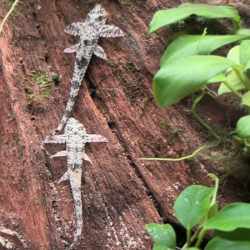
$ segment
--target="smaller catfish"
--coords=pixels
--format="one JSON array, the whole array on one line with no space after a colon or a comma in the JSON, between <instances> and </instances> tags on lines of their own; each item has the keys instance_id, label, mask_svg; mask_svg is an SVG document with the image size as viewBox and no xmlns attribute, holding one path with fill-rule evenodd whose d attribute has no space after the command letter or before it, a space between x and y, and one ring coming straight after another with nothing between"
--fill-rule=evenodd
<instances>
[{"instance_id":1,"label":"smaller catfish","mask_svg":"<svg viewBox=\"0 0 250 250\"><path fill-rule=\"evenodd\" d=\"M83 159L92 163L89 157L85 152L85 144L88 142L109 142L106 138L100 135L96 134L87 134L84 126L80 122L73 118L69 118L66 124L64 134L60 135L54 135L42 142L45 143L66 143L66 150L57 153L50 158L55 157L67 156L67 161L68 169L66 173L62 176L58 183L62 181L69 180L72 191L75 209L77 220L76 227L76 231L74 234L74 239L72 245L76 243L78 238L81 234L83 225L82 210L81 187L82 169L82 161Z\"/></svg>"}]
</instances>

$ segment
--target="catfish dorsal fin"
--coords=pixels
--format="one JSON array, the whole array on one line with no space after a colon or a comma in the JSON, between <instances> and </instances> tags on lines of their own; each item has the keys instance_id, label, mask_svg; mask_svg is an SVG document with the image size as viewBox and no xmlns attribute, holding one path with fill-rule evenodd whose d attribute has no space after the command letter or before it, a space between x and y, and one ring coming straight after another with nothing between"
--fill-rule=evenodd
<instances>
[{"instance_id":1,"label":"catfish dorsal fin","mask_svg":"<svg viewBox=\"0 0 250 250\"><path fill-rule=\"evenodd\" d=\"M80 36L85 26L86 26L85 23L79 22L76 22L69 24L64 30L65 33L76 36Z\"/></svg>"},{"instance_id":2,"label":"catfish dorsal fin","mask_svg":"<svg viewBox=\"0 0 250 250\"><path fill-rule=\"evenodd\" d=\"M103 25L100 33L100 37L119 37L124 36L124 35L123 31L119 28L115 26L111 25Z\"/></svg>"}]
</instances>

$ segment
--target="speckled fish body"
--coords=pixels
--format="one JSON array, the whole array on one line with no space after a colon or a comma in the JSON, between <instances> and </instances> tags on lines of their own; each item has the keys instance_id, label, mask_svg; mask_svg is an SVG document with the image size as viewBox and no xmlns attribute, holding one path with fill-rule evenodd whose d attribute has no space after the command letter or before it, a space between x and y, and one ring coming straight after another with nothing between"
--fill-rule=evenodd
<instances>
[{"instance_id":1,"label":"speckled fish body","mask_svg":"<svg viewBox=\"0 0 250 250\"><path fill-rule=\"evenodd\" d=\"M62 181L69 180L72 191L77 221L76 226L76 231L74 234L74 239L72 244L76 243L77 239L81 235L82 231L83 224L82 211L81 186L82 170L82 163L83 159L92 163L89 157L85 152L85 144L88 142L108 142L106 138L100 135L96 134L87 134L84 126L80 122L73 118L69 118L66 124L64 134L60 135L56 135L52 136L44 141L43 143L66 143L66 151L60 151L51 157L56 157L67 156L67 162L68 168L67 172L63 175L59 181L59 183Z\"/></svg>"},{"instance_id":2,"label":"speckled fish body","mask_svg":"<svg viewBox=\"0 0 250 250\"><path fill-rule=\"evenodd\" d=\"M80 87L93 53L97 56L105 60L106 59L106 55L103 49L97 44L99 37L119 37L124 35L122 31L117 27L110 25L105 25L107 19L107 15L104 9L100 5L96 5L94 9L88 14L85 22L83 23L79 22L73 23L66 27L64 31L70 35L79 36L79 43L72 46L64 50L65 53L71 53L76 52L76 60L75 62L71 88L69 97L64 114L59 125L53 134L60 131L66 123L69 117L73 107L80 88Z\"/></svg>"}]
</instances>

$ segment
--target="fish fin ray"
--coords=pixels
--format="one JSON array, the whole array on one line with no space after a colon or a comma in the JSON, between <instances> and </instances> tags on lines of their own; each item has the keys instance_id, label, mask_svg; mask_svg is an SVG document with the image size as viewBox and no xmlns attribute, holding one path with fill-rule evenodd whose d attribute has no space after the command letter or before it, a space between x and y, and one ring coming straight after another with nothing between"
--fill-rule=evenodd
<instances>
[{"instance_id":1,"label":"fish fin ray","mask_svg":"<svg viewBox=\"0 0 250 250\"><path fill-rule=\"evenodd\" d=\"M87 142L108 142L108 141L104 136L96 134L87 134L86 136L85 134L84 141Z\"/></svg>"},{"instance_id":2,"label":"fish fin ray","mask_svg":"<svg viewBox=\"0 0 250 250\"><path fill-rule=\"evenodd\" d=\"M95 55L105 60L106 60L106 55L102 47L98 45L95 47L94 53Z\"/></svg>"},{"instance_id":3,"label":"fish fin ray","mask_svg":"<svg viewBox=\"0 0 250 250\"><path fill-rule=\"evenodd\" d=\"M58 135L48 136L43 142L43 144L50 143L64 143L66 142L66 138L64 134L62 135Z\"/></svg>"},{"instance_id":4,"label":"fish fin ray","mask_svg":"<svg viewBox=\"0 0 250 250\"><path fill-rule=\"evenodd\" d=\"M124 35L123 31L119 28L115 26L111 25L103 25L100 35L100 37L119 37L124 36Z\"/></svg>"},{"instance_id":5,"label":"fish fin ray","mask_svg":"<svg viewBox=\"0 0 250 250\"><path fill-rule=\"evenodd\" d=\"M64 32L71 35L78 36L82 33L83 30L86 25L85 23L79 22L75 22L70 24L64 29Z\"/></svg>"},{"instance_id":6,"label":"fish fin ray","mask_svg":"<svg viewBox=\"0 0 250 250\"><path fill-rule=\"evenodd\" d=\"M85 153L84 152L82 157L85 161L89 161L92 165L92 162L88 155Z\"/></svg>"},{"instance_id":7,"label":"fish fin ray","mask_svg":"<svg viewBox=\"0 0 250 250\"><path fill-rule=\"evenodd\" d=\"M58 157L67 156L68 154L68 152L66 151L62 151L58 152L52 156L51 157L51 158Z\"/></svg>"},{"instance_id":8,"label":"fish fin ray","mask_svg":"<svg viewBox=\"0 0 250 250\"><path fill-rule=\"evenodd\" d=\"M73 53L77 52L78 48L79 50L80 44L81 43L78 43L70 47L65 49L64 52L65 53Z\"/></svg>"},{"instance_id":9,"label":"fish fin ray","mask_svg":"<svg viewBox=\"0 0 250 250\"><path fill-rule=\"evenodd\" d=\"M58 182L58 184L63 181L69 180L69 174L67 170L63 175Z\"/></svg>"}]
</instances>

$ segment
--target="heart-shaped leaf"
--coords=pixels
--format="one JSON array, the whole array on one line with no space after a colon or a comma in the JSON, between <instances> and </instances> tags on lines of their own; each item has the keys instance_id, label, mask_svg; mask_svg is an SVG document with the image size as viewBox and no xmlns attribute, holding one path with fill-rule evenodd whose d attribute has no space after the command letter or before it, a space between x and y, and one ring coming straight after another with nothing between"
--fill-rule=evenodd
<instances>
[{"instance_id":1,"label":"heart-shaped leaf","mask_svg":"<svg viewBox=\"0 0 250 250\"><path fill-rule=\"evenodd\" d=\"M239 30L238 28L234 34L235 35L250 35L250 29L246 29L240 28Z\"/></svg>"},{"instance_id":2,"label":"heart-shaped leaf","mask_svg":"<svg viewBox=\"0 0 250 250\"><path fill-rule=\"evenodd\" d=\"M202 36L196 35L184 35L186 36L181 36L176 39L168 46L163 55L160 62L160 66L162 67L180 60L182 60L190 56L197 55L205 55L210 53L220 47L243 39L250 36L246 36L226 35L225 36L209 35ZM235 63L239 64L239 60ZM238 57L239 59L239 54ZM232 58L227 58L230 59Z\"/></svg>"},{"instance_id":3,"label":"heart-shaped leaf","mask_svg":"<svg viewBox=\"0 0 250 250\"><path fill-rule=\"evenodd\" d=\"M244 105L249 106L250 106L250 91L249 91L245 93L242 97L241 103Z\"/></svg>"},{"instance_id":4,"label":"heart-shaped leaf","mask_svg":"<svg viewBox=\"0 0 250 250\"><path fill-rule=\"evenodd\" d=\"M208 213L209 208L210 200L213 195L213 190L215 189L204 186L197 185L193 185L188 187L179 195L174 205L174 210L176 217L185 228L190 229L200 222L203 217Z\"/></svg>"},{"instance_id":5,"label":"heart-shaped leaf","mask_svg":"<svg viewBox=\"0 0 250 250\"><path fill-rule=\"evenodd\" d=\"M217 56L192 56L183 60L161 68L157 73L154 78L153 83L153 89L156 100L159 106L163 108L168 106L180 100L184 97L193 92L201 88L209 80L213 77L224 71L235 64L233 62L225 58Z\"/></svg>"},{"instance_id":6,"label":"heart-shaped leaf","mask_svg":"<svg viewBox=\"0 0 250 250\"><path fill-rule=\"evenodd\" d=\"M250 42L248 39L247 41L243 41L240 45L240 52L239 50L240 58L240 64L244 66L246 66L250 59Z\"/></svg>"},{"instance_id":7,"label":"heart-shaped leaf","mask_svg":"<svg viewBox=\"0 0 250 250\"><path fill-rule=\"evenodd\" d=\"M233 49L232 47L228 53L227 58L232 61L239 65L240 63L240 45L236 45L238 46L234 46Z\"/></svg>"},{"instance_id":8,"label":"heart-shaped leaf","mask_svg":"<svg viewBox=\"0 0 250 250\"><path fill-rule=\"evenodd\" d=\"M230 232L224 232L215 230L214 234L214 238L206 245L205 250L214 250L218 249L235 250L246 250L250 249L250 240L249 236L250 234L250 230L245 228L240 228Z\"/></svg>"},{"instance_id":9,"label":"heart-shaped leaf","mask_svg":"<svg viewBox=\"0 0 250 250\"><path fill-rule=\"evenodd\" d=\"M236 127L236 131L238 136L243 139L248 138L250 137L250 115L246 115L248 116L241 117L238 121Z\"/></svg>"},{"instance_id":10,"label":"heart-shaped leaf","mask_svg":"<svg viewBox=\"0 0 250 250\"><path fill-rule=\"evenodd\" d=\"M245 89L245 86L240 80L236 74L234 70L231 69L228 73L226 77L226 81L236 90L241 90ZM226 93L230 93L232 91L223 83L221 83L219 88L218 91L218 95L221 95Z\"/></svg>"},{"instance_id":11,"label":"heart-shaped leaf","mask_svg":"<svg viewBox=\"0 0 250 250\"><path fill-rule=\"evenodd\" d=\"M161 10L156 12L149 26L149 32L150 34L154 32L158 29L166 25L172 24L185 19L192 15L196 15L207 19L228 18L235 24L237 28L241 28L240 19L238 13L234 8L227 6L218 6L202 4L196 4L186 3L181 5L177 8L170 9L166 10Z\"/></svg>"},{"instance_id":12,"label":"heart-shaped leaf","mask_svg":"<svg viewBox=\"0 0 250 250\"><path fill-rule=\"evenodd\" d=\"M232 231L236 229L237 228L250 228L250 204L242 203L232 203L224 207L216 214L211 218L204 223L204 229L206 230L215 229L223 231Z\"/></svg>"},{"instance_id":13,"label":"heart-shaped leaf","mask_svg":"<svg viewBox=\"0 0 250 250\"><path fill-rule=\"evenodd\" d=\"M171 225L167 224L161 225L163 224L152 223L148 223L150 224L146 224L145 227L148 233L154 241L155 243L153 249L154 250L169 250L173 249L174 250L176 247L176 236L174 230Z\"/></svg>"},{"instance_id":14,"label":"heart-shaped leaf","mask_svg":"<svg viewBox=\"0 0 250 250\"><path fill-rule=\"evenodd\" d=\"M248 62L247 62L243 71L245 75L247 78L248 79L250 79L250 57Z\"/></svg>"}]
</instances>

